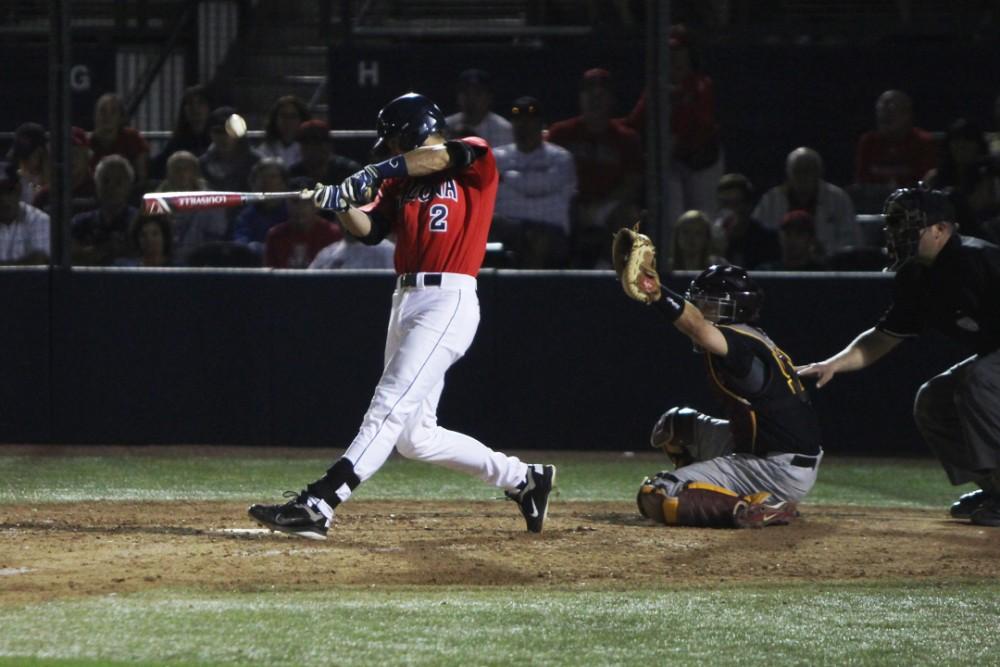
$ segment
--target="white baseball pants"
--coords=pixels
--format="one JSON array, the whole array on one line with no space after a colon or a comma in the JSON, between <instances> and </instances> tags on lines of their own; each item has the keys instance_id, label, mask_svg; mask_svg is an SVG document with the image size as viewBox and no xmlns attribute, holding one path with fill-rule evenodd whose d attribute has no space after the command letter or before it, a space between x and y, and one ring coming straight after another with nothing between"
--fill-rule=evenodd
<instances>
[{"instance_id":1,"label":"white baseball pants","mask_svg":"<svg viewBox=\"0 0 1000 667\"><path fill-rule=\"evenodd\" d=\"M438 426L436 412L448 369L461 358L473 341L480 319L475 277L453 273L433 274L417 273L414 287L401 287L400 280L394 293L386 341L384 370L358 434L344 454L353 464L354 472L362 483L370 477L386 462L394 447L406 457L437 464L472 475L500 488L513 489L525 479L528 466L517 458L494 451L473 438ZM345 501L352 491L344 485L336 492L341 501ZM440 276L440 285L423 285L427 276Z\"/></svg>"}]
</instances>

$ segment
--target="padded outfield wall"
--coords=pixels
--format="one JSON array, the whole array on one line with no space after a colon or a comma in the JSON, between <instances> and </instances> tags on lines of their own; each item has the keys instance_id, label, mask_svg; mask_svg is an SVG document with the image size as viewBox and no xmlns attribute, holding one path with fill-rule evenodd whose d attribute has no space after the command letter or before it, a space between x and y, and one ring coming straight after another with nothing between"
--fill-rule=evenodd
<instances>
[{"instance_id":1,"label":"padded outfield wall","mask_svg":"<svg viewBox=\"0 0 1000 667\"><path fill-rule=\"evenodd\" d=\"M388 272L191 271L81 270L54 274L44 269L2 269L0 291L8 313L0 325L0 346L6 357L0 391L0 443L188 443L346 447L358 426L379 375L393 279ZM503 448L643 449L656 417L676 403L718 413L699 355L651 310L624 298L611 272L523 272L487 270L480 277L482 324L468 355L451 370L440 410L440 422ZM961 358L964 351L937 336L905 343L873 369L840 377L813 397L822 417L828 450L841 452L926 454L910 416L912 397L921 382ZM763 326L797 363L827 357L876 320L889 300L890 280L881 274L758 275L767 295ZM667 283L682 289L689 276L674 276Z\"/></svg>"}]
</instances>

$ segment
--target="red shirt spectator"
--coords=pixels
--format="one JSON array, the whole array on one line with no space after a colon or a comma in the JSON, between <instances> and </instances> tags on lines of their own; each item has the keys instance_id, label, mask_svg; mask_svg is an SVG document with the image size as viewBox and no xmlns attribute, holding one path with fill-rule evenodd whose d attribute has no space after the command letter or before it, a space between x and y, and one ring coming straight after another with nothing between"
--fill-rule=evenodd
<instances>
[{"instance_id":1,"label":"red shirt spectator","mask_svg":"<svg viewBox=\"0 0 1000 667\"><path fill-rule=\"evenodd\" d=\"M865 184L879 184L894 187L913 187L931 169L936 166L937 150L936 142L930 133L912 125L912 103L908 95L897 89L883 92L876 104L877 129L863 134L858 143L856 154L856 165L855 182Z\"/></svg>"},{"instance_id":2,"label":"red shirt spectator","mask_svg":"<svg viewBox=\"0 0 1000 667\"><path fill-rule=\"evenodd\" d=\"M312 199L288 201L289 220L270 229L267 234L265 244L265 265L272 268L307 268L320 250L342 238L343 234L339 226L326 220L319 215ZM316 186L314 181L303 178L291 179L290 186L297 190Z\"/></svg>"},{"instance_id":3,"label":"red shirt spectator","mask_svg":"<svg viewBox=\"0 0 1000 667\"><path fill-rule=\"evenodd\" d=\"M609 121L605 127L596 131L588 127L582 116L553 123L548 131L548 140L565 148L573 154L576 163L580 201L585 202L602 199L612 194L627 174L638 173L642 158L640 142L637 133L630 128Z\"/></svg>"},{"instance_id":4,"label":"red shirt spectator","mask_svg":"<svg viewBox=\"0 0 1000 667\"><path fill-rule=\"evenodd\" d=\"M121 98L117 94L110 93L100 96L95 106L95 128L89 138L91 152L91 166L96 168L97 163L105 156L113 154L122 155L130 162L135 173L135 184L141 187L147 179L148 159L150 148L148 143L136 129L126 126L126 112Z\"/></svg>"}]
</instances>

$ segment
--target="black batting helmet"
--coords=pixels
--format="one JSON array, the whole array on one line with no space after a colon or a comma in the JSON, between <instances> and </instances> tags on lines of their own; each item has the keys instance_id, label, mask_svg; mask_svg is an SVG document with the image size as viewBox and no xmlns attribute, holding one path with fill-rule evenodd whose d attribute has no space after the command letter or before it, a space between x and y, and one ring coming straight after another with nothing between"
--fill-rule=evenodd
<instances>
[{"instance_id":1,"label":"black batting helmet","mask_svg":"<svg viewBox=\"0 0 1000 667\"><path fill-rule=\"evenodd\" d=\"M763 299L763 293L744 268L733 265L712 265L696 277L690 284L684 298L696 306L706 319L720 324L753 322L758 318Z\"/></svg>"},{"instance_id":2,"label":"black batting helmet","mask_svg":"<svg viewBox=\"0 0 1000 667\"><path fill-rule=\"evenodd\" d=\"M425 96L411 92L395 98L383 107L378 114L376 128L378 138L372 149L377 153L384 149L386 140L398 138L400 149L405 152L420 146L433 133L443 133L446 125L444 114L436 104Z\"/></svg>"},{"instance_id":3,"label":"black batting helmet","mask_svg":"<svg viewBox=\"0 0 1000 667\"><path fill-rule=\"evenodd\" d=\"M946 194L938 190L926 189L921 182L916 188L905 188L894 191L887 199L883 207L885 241L890 263L886 270L894 271L905 261L916 254L920 238L920 231L924 228L940 222L950 222L954 220L951 204Z\"/></svg>"}]
</instances>

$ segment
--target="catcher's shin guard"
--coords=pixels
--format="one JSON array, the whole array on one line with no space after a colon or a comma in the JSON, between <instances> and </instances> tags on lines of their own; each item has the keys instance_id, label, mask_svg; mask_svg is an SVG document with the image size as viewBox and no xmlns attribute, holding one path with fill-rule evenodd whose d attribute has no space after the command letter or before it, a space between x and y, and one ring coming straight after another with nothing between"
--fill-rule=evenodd
<instances>
[{"instance_id":1,"label":"catcher's shin guard","mask_svg":"<svg viewBox=\"0 0 1000 667\"><path fill-rule=\"evenodd\" d=\"M670 526L729 528L745 527L742 520L751 504L761 503L769 494L763 493L748 497L741 496L728 489L704 482L688 482L676 496L669 496L664 489L654 484L652 480L646 478L640 488L637 499L640 514L649 519Z\"/></svg>"}]
</instances>

